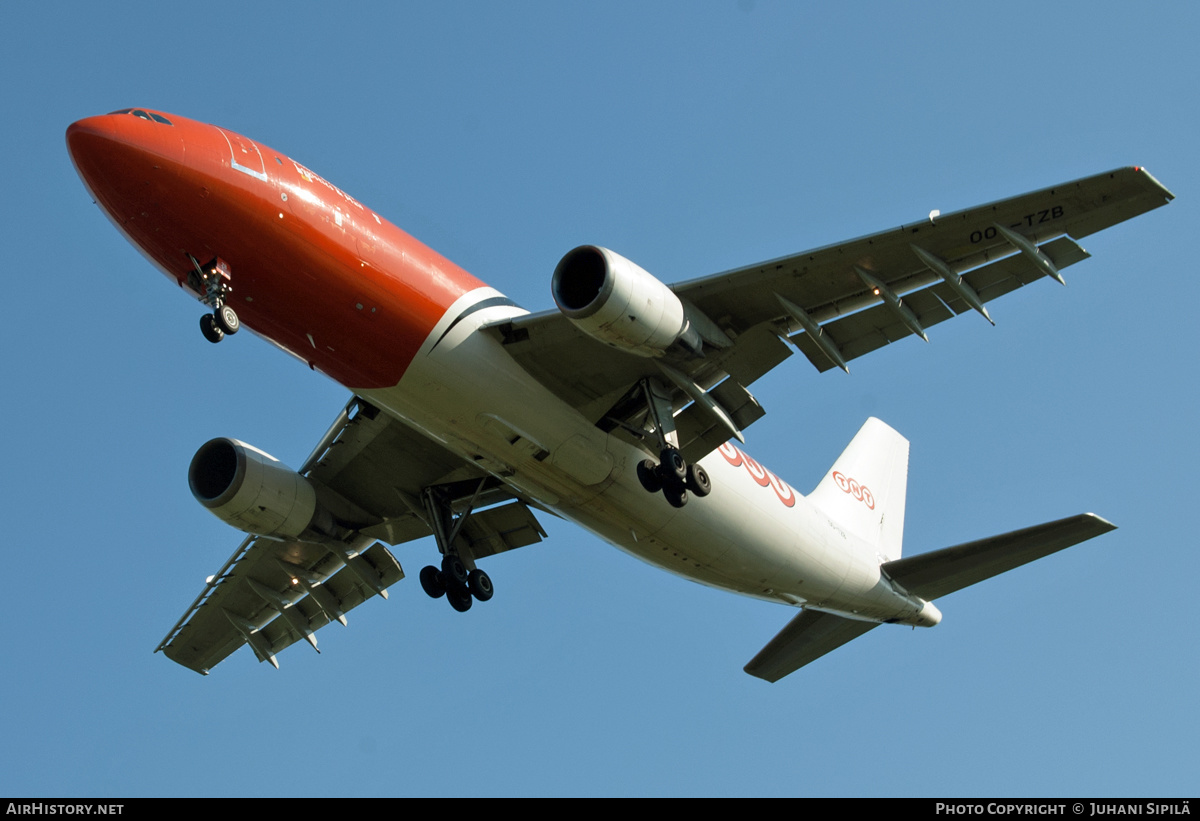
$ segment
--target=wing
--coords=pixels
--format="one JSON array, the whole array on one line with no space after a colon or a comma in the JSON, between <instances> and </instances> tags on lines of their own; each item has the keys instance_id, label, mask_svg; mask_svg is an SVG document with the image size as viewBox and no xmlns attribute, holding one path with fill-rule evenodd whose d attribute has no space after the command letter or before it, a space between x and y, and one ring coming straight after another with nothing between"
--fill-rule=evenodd
<instances>
[{"instance_id":1,"label":"wing","mask_svg":"<svg viewBox=\"0 0 1200 821\"><path fill-rule=\"evenodd\" d=\"M435 489L444 501L448 516L468 503L479 510L465 517L454 542L461 556L471 561L540 541L544 533L527 505L480 470L356 396L348 403L300 470L315 488L319 502L350 535L342 540L284 541L252 536L246 538L156 649L178 663L203 674L241 646L248 643L259 660L278 666L275 654L302 638L317 650L316 631L335 619L346 625L346 613L376 595L387 598L387 588L405 576L400 564L381 541L394 545L433 534L429 512L422 499L427 489Z\"/></svg>"},{"instance_id":2,"label":"wing","mask_svg":"<svg viewBox=\"0 0 1200 821\"><path fill-rule=\"evenodd\" d=\"M1062 280L1061 270L1089 256L1075 241L1169 202L1174 196L1142 168L1125 168L951 214L937 215L892 230L670 286L704 341L702 354L669 351L660 361L632 355L589 338L557 310L498 323L489 329L522 365L568 403L607 429L637 427L637 404L628 397L631 386L647 377L660 378L662 363L691 384L672 377L667 386L673 395L680 446L692 462L729 439L731 425L739 431L764 414L747 387L790 355L789 340L819 372L846 365L855 358L912 334L927 338L926 329L958 314L975 311L991 321L985 303L1044 276Z\"/></svg>"}]
</instances>

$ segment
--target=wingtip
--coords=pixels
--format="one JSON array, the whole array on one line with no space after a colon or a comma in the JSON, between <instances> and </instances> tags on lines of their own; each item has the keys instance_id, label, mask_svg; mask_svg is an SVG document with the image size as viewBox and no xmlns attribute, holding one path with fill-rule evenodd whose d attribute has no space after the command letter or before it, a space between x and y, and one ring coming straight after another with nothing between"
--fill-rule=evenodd
<instances>
[{"instance_id":1,"label":"wingtip","mask_svg":"<svg viewBox=\"0 0 1200 821\"><path fill-rule=\"evenodd\" d=\"M1096 524L1102 528L1102 532L1109 532L1118 529L1118 526L1102 517L1092 512L1083 513L1084 516L1094 520Z\"/></svg>"}]
</instances>

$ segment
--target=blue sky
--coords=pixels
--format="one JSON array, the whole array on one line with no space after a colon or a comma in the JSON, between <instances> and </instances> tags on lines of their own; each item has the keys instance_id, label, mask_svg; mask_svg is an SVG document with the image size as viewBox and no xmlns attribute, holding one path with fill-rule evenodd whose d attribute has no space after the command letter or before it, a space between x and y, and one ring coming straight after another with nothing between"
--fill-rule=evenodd
<instances>
[{"instance_id":1,"label":"blue sky","mask_svg":"<svg viewBox=\"0 0 1200 821\"><path fill-rule=\"evenodd\" d=\"M1197 220L1196 105L1200 13L1191 4L809 4L748 0L739 3L0 4L4 248L9 309L4 323L5 551L9 558L0 641L0 795L79 795L1188 795L1197 792L1196 466L1198 455L1193 240ZM230 127L292 156L533 311L550 307L549 277L562 253L584 242L609 246L670 283L1126 165L1145 165L1180 198L1169 206L1084 241L1094 258L992 305L997 328L970 314L930 330L930 345L912 338L821 376L797 356L754 386L769 414L747 432L748 448L799 490L809 491L868 415L880 416L912 441L905 549L909 555L1089 510L1118 523L1119 531L942 600L943 624L930 631L883 627L774 686L746 676L740 668L792 615L788 609L713 591L652 569L563 522L546 521L549 541L493 560L496 599L462 616L422 595L414 576L435 554L431 540L395 550L411 579L321 634L322 656L298 645L282 654L277 672L241 650L204 679L150 652L240 540L190 498L184 472L195 449L212 436L233 435L299 465L348 394L250 334L211 347L195 327L201 309L147 264L90 202L67 157L62 134L71 120L128 106L147 106Z\"/></svg>"}]
</instances>

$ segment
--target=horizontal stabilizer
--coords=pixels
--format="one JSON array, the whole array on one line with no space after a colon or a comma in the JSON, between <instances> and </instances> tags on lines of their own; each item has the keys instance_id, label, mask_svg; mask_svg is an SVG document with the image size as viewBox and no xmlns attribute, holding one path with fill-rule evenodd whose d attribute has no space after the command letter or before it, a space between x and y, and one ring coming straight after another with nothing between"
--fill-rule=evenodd
<instances>
[{"instance_id":1,"label":"horizontal stabilizer","mask_svg":"<svg viewBox=\"0 0 1200 821\"><path fill-rule=\"evenodd\" d=\"M814 610L803 610L754 657L743 669L749 674L771 682L775 682L818 658L876 627L878 623L853 620Z\"/></svg>"},{"instance_id":2,"label":"horizontal stabilizer","mask_svg":"<svg viewBox=\"0 0 1200 821\"><path fill-rule=\"evenodd\" d=\"M886 574L912 594L927 600L935 599L1112 530L1117 526L1091 513L1076 516L960 545L885 563L880 567ZM743 668L751 675L774 682L876 627L877 623L854 620L815 610L803 610Z\"/></svg>"},{"instance_id":3,"label":"horizontal stabilizer","mask_svg":"<svg viewBox=\"0 0 1200 821\"><path fill-rule=\"evenodd\" d=\"M984 539L884 563L881 569L910 593L927 600L933 600L1117 528L1102 518L1088 513Z\"/></svg>"}]
</instances>

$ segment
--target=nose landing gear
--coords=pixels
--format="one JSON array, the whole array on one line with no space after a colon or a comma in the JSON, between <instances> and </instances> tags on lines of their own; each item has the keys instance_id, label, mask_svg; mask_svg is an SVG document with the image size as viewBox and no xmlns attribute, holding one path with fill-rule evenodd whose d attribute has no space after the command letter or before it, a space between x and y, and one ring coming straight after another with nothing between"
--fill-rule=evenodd
<instances>
[{"instance_id":1,"label":"nose landing gear","mask_svg":"<svg viewBox=\"0 0 1200 821\"><path fill-rule=\"evenodd\" d=\"M231 270L228 263L218 257L208 264L201 266L196 259L189 254L197 279L195 284L205 291L201 301L213 308L213 313L202 316L200 320L201 331L205 338L214 344L220 342L225 336L235 334L240 328L240 321L234 309L227 304L228 294L232 291L231 278Z\"/></svg>"}]
</instances>

